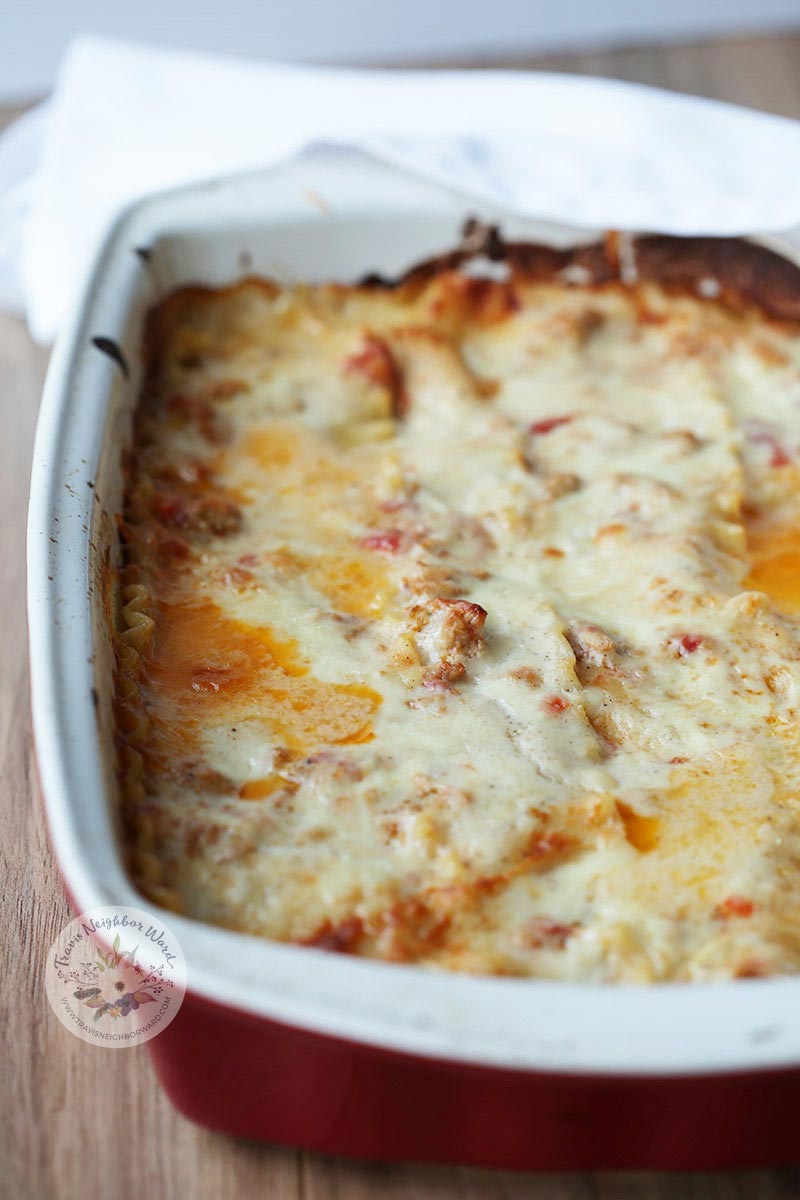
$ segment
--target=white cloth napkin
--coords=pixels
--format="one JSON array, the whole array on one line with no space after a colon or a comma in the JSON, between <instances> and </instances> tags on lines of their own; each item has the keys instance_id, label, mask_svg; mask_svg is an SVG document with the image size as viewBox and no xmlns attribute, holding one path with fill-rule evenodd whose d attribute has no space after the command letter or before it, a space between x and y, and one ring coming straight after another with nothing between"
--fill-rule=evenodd
<instances>
[{"instance_id":1,"label":"white cloth napkin","mask_svg":"<svg viewBox=\"0 0 800 1200\"><path fill-rule=\"evenodd\" d=\"M68 49L52 99L0 137L0 304L25 311L34 337L49 341L73 300L77 283L107 223L125 203L152 190L276 162L317 140L358 146L394 163L523 216L551 218L584 226L686 233L748 233L784 230L800 222L800 124L713 102L615 82L551 74L491 71L377 71L257 64L83 36Z\"/></svg>"}]
</instances>

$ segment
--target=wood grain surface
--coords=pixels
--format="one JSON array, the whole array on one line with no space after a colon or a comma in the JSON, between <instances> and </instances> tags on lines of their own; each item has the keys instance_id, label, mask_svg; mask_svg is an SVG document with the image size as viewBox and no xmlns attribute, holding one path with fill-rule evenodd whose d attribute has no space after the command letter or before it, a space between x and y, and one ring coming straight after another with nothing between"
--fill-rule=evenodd
<instances>
[{"instance_id":1,"label":"wood grain surface","mask_svg":"<svg viewBox=\"0 0 800 1200\"><path fill-rule=\"evenodd\" d=\"M743 1173L665 1175L653 1173L528 1175L467 1169L353 1164L284 1149L233 1140L196 1127L174 1112L157 1085L144 1047L113 1054L75 1039L52 1015L44 998L43 954L69 915L46 839L31 752L24 610L24 533L30 456L37 406L48 355L33 345L21 320L0 315L0 572L0 624L3 652L0 682L0 866L2 885L0 1072L0 1196L5 1200L216 1200L265 1197L275 1200L360 1200L367 1197L484 1200L628 1200L772 1200L800 1196L800 1168ZM739 39L687 46L647 47L510 64L610 76L710 96L800 118L800 34L781 37ZM16 114L0 109L0 127Z\"/></svg>"}]
</instances>

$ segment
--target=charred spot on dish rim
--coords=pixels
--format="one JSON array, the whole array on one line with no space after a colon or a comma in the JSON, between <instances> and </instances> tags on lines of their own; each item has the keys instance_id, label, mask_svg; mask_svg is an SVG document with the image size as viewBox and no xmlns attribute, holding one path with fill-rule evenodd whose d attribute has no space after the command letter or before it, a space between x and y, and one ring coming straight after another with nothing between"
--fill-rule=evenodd
<instances>
[{"instance_id":1,"label":"charred spot on dish rim","mask_svg":"<svg viewBox=\"0 0 800 1200\"><path fill-rule=\"evenodd\" d=\"M96 335L91 338L92 345L105 354L118 366L123 376L127 381L130 377L130 369L128 363L122 350L118 343L113 339L104 335Z\"/></svg>"}]
</instances>

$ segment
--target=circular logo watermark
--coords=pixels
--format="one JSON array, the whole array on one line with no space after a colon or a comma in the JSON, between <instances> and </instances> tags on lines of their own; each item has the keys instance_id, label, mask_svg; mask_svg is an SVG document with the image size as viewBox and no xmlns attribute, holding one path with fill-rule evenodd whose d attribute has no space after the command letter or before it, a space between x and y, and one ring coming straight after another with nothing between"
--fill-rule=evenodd
<instances>
[{"instance_id":1,"label":"circular logo watermark","mask_svg":"<svg viewBox=\"0 0 800 1200\"><path fill-rule=\"evenodd\" d=\"M46 965L46 993L51 1007L65 1027L87 1042L117 1048L132 1046L151 1040L175 1018L186 992L186 963L177 938L159 918L133 907L106 906L90 910L65 925L49 949Z\"/></svg>"}]
</instances>

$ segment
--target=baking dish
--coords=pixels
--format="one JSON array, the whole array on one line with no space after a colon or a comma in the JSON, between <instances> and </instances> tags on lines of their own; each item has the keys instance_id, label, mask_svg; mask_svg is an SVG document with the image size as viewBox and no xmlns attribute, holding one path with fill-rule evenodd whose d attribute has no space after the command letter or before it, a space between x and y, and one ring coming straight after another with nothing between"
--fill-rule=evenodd
<instances>
[{"instance_id":1,"label":"baking dish","mask_svg":"<svg viewBox=\"0 0 800 1200\"><path fill-rule=\"evenodd\" d=\"M189 993L175 1022L150 1044L157 1071L177 1106L196 1120L232 1133L358 1156L454 1161L534 1168L621 1166L693 1167L790 1161L800 1147L792 1109L800 1096L800 979L751 980L712 985L600 986L461 976L332 955L311 948L272 944L168 914L189 963ZM139 344L144 313L162 294L186 282L222 283L246 271L295 278L351 279L370 271L391 274L452 244L471 203L349 151L319 150L271 171L171 192L139 203L118 220L99 253L74 318L54 352L37 435L29 528L29 610L35 738L52 842L74 908L143 903L125 875L118 848L111 758L111 655L104 602L106 565L114 559L121 484L119 464L140 382ZM480 219L501 221L510 237L563 245L597 235L478 211Z\"/></svg>"}]
</instances>

